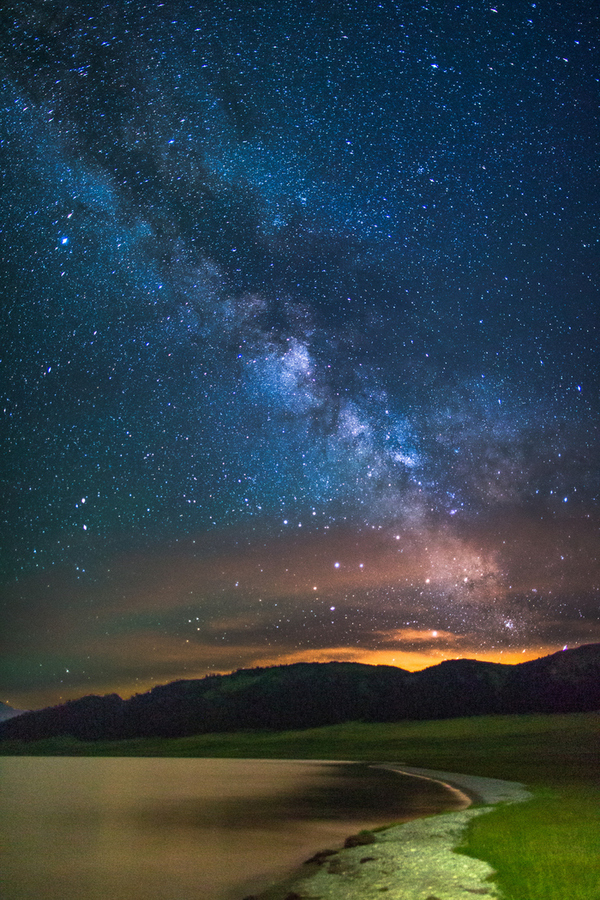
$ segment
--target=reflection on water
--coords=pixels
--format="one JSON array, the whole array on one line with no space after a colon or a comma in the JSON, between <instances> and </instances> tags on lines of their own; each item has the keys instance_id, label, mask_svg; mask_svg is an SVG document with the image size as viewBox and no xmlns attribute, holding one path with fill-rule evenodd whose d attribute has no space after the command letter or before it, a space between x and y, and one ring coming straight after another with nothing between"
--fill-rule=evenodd
<instances>
[{"instance_id":1,"label":"reflection on water","mask_svg":"<svg viewBox=\"0 0 600 900\"><path fill-rule=\"evenodd\" d=\"M0 832L2 836L2 879L4 900L237 900L281 878L318 849L340 845L348 834L361 829L453 804L440 788L362 766L301 761L210 759L79 758L5 757L0 758Z\"/></svg>"}]
</instances>

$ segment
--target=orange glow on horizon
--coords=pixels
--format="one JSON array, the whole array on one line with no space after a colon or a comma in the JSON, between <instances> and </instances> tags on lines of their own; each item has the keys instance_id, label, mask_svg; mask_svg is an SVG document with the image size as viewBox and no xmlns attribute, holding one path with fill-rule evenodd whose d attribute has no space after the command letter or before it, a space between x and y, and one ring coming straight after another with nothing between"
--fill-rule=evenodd
<instances>
[{"instance_id":1,"label":"orange glow on horizon","mask_svg":"<svg viewBox=\"0 0 600 900\"><path fill-rule=\"evenodd\" d=\"M462 652L441 649L434 651L401 651L383 650L379 651L367 650L362 651L351 648L326 649L317 651L304 651L288 654L276 660L265 658L256 662L256 666L289 665L300 662L316 662L323 663L332 661L345 662L355 662L368 665L381 665L392 666L414 672L437 665L443 661L457 659L470 659L486 662L493 662L512 665L548 656L562 649L558 646L544 646L544 647L515 650L511 649L495 649L487 651L471 651L467 649Z\"/></svg>"},{"instance_id":2,"label":"orange glow on horizon","mask_svg":"<svg viewBox=\"0 0 600 900\"><path fill-rule=\"evenodd\" d=\"M167 684L173 681L201 679L209 675L227 675L238 669L267 668L280 665L291 665L297 663L355 662L367 665L380 665L391 666L414 672L437 665L445 660L468 659L513 665L547 656L559 651L561 647L548 645L537 648L476 651L453 652L449 650L422 651L364 650L344 647L323 649L315 651L307 650L274 656L266 654L247 661L232 669L216 667L209 672L204 668L194 672L192 668L184 672L175 672L169 678L140 678L133 683L124 684L108 683L90 684L85 690L77 689L65 690L62 696L57 697L55 690L12 694L5 702L17 709L37 709L61 704L90 694L103 695L115 693L125 699L137 694L145 693L158 685Z\"/></svg>"}]
</instances>

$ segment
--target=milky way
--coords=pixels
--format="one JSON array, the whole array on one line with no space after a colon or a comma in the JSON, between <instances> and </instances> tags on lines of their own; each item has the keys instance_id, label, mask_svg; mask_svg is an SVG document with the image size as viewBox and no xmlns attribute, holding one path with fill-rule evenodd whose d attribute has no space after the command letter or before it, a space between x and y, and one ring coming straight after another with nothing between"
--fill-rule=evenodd
<instances>
[{"instance_id":1,"label":"milky way","mask_svg":"<svg viewBox=\"0 0 600 900\"><path fill-rule=\"evenodd\" d=\"M158 682L293 660L350 659L419 668L456 655L512 662L600 639L598 289L599 16L581 3L283 2L40 2L7 3L2 14L1 208L2 268L2 700L27 707L94 692L130 693Z\"/></svg>"}]
</instances>

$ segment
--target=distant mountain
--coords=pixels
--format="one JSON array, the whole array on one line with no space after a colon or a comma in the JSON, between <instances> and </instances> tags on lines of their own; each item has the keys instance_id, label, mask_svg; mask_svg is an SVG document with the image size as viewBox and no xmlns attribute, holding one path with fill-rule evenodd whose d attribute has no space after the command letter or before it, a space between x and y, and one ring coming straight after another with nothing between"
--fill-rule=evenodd
<instances>
[{"instance_id":1,"label":"distant mountain","mask_svg":"<svg viewBox=\"0 0 600 900\"><path fill-rule=\"evenodd\" d=\"M0 701L0 722L22 715L26 711L14 709L10 706L4 702Z\"/></svg>"},{"instance_id":2,"label":"distant mountain","mask_svg":"<svg viewBox=\"0 0 600 900\"><path fill-rule=\"evenodd\" d=\"M572 650L560 651L548 657L523 663L515 667L513 675L506 687L503 698L510 711L518 713L533 712L564 712L594 710L600 711L600 644L591 644Z\"/></svg>"},{"instance_id":3,"label":"distant mountain","mask_svg":"<svg viewBox=\"0 0 600 900\"><path fill-rule=\"evenodd\" d=\"M33 739L66 734L83 740L114 739L148 736L177 736L247 729L281 730L314 727L350 721L383 722L411 719L435 719L489 714L578 712L600 709L600 644L593 644L512 666L464 659L448 661L415 673L388 666L372 666L355 663L306 663L236 671L229 675L173 682L123 701L118 695L89 696L58 706L25 713L0 724L0 739Z\"/></svg>"}]
</instances>

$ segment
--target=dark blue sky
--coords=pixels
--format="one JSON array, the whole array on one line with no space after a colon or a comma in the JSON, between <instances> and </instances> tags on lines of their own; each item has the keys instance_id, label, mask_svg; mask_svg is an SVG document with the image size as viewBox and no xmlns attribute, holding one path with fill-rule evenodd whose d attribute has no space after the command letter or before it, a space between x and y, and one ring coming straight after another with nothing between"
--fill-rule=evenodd
<instances>
[{"instance_id":1,"label":"dark blue sky","mask_svg":"<svg viewBox=\"0 0 600 900\"><path fill-rule=\"evenodd\" d=\"M2 291L2 698L20 706L113 689L127 693L152 683L267 662L346 658L418 667L460 654L511 661L599 638L598 492L599 488L598 267L599 17L581 3L402 2L142 3L5 3L2 13L1 197Z\"/></svg>"}]
</instances>

